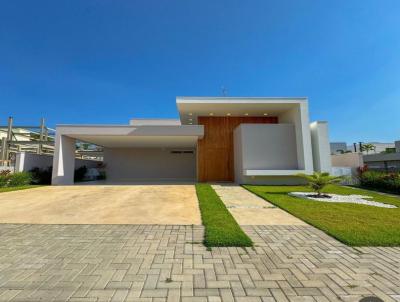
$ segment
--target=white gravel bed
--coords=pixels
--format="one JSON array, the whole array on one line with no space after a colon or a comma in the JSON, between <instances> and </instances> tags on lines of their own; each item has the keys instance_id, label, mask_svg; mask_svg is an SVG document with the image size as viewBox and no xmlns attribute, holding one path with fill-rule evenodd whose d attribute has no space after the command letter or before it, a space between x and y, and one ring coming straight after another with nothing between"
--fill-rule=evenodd
<instances>
[{"instance_id":1,"label":"white gravel bed","mask_svg":"<svg viewBox=\"0 0 400 302\"><path fill-rule=\"evenodd\" d=\"M345 203L363 204L366 205L387 208L397 208L396 206L379 202L372 201L367 199L370 199L374 197L360 195L349 195L327 194L323 194L331 196L331 198L321 198L308 196L316 194L312 192L292 192L288 194L295 197L307 199L324 202Z\"/></svg>"}]
</instances>

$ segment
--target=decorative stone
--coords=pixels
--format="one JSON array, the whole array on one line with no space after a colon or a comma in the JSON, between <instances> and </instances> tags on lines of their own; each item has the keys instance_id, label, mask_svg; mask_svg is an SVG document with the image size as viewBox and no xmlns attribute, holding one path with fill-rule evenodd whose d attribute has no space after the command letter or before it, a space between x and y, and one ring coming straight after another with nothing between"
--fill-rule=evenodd
<instances>
[{"instance_id":1,"label":"decorative stone","mask_svg":"<svg viewBox=\"0 0 400 302\"><path fill-rule=\"evenodd\" d=\"M348 195L330 194L324 193L324 195L330 196L330 198L324 197L316 197L316 194L311 192L293 192L289 193L290 196L317 201L332 203L349 203L360 204L378 207L389 208L397 208L395 205L387 204L370 200L368 200L374 198L370 196L358 195Z\"/></svg>"}]
</instances>

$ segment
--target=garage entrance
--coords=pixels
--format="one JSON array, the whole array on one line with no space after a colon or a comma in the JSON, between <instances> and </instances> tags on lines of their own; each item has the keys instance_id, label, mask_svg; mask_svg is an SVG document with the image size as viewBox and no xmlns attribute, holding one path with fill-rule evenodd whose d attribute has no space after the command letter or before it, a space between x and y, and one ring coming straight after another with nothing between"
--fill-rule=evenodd
<instances>
[{"instance_id":1,"label":"garage entrance","mask_svg":"<svg viewBox=\"0 0 400 302\"><path fill-rule=\"evenodd\" d=\"M104 152L104 161L106 169L107 180L113 182L127 182L131 181L135 182L156 181L196 181L196 152L195 148L106 148Z\"/></svg>"},{"instance_id":2,"label":"garage entrance","mask_svg":"<svg viewBox=\"0 0 400 302\"><path fill-rule=\"evenodd\" d=\"M123 182L164 181L195 181L197 177L196 151L198 139L203 137L203 126L197 125L152 125L134 126L57 126L57 132L53 166L52 185L70 185L74 183L75 144L76 140L97 145L103 147L103 157L105 177L106 182L114 183Z\"/></svg>"}]
</instances>

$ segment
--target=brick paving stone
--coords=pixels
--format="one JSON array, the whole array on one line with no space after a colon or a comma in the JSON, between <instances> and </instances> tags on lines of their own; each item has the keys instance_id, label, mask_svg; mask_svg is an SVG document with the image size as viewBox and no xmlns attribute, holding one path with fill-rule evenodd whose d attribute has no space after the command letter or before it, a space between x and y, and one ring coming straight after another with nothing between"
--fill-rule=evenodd
<instances>
[{"instance_id":1,"label":"brick paving stone","mask_svg":"<svg viewBox=\"0 0 400 302\"><path fill-rule=\"evenodd\" d=\"M0 224L0 301L54 301L89 302L93 301L160 302L251 302L288 301L358 301L365 296L375 295L386 301L400 301L400 247L372 247L354 248L346 246L313 227L304 225L272 226L241 226L255 243L254 248L213 248L211 253L201 244L204 232L203 226L139 225L29 225Z\"/></svg>"}]
</instances>

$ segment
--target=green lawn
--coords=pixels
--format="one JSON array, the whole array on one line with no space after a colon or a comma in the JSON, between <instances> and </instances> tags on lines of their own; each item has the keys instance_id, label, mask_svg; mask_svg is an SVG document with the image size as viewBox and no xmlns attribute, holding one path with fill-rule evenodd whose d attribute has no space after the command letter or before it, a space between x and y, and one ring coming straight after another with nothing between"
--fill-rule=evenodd
<instances>
[{"instance_id":1,"label":"green lawn","mask_svg":"<svg viewBox=\"0 0 400 302\"><path fill-rule=\"evenodd\" d=\"M40 185L23 185L25 186L8 187L4 187L0 188L0 193L5 192L15 191L20 190L30 189L40 187Z\"/></svg>"},{"instance_id":2,"label":"green lawn","mask_svg":"<svg viewBox=\"0 0 400 302\"><path fill-rule=\"evenodd\" d=\"M341 241L349 245L356 246L400 246L400 208L390 209L364 205L345 203L327 203L302 199L289 196L286 193L298 191L310 191L309 187L299 186L260 186L244 185L245 188L310 224L322 230ZM368 195L372 197L374 201L395 205L400 207L400 198L385 195L361 189L334 185L330 185L323 191L327 193Z\"/></svg>"},{"instance_id":3,"label":"green lawn","mask_svg":"<svg viewBox=\"0 0 400 302\"><path fill-rule=\"evenodd\" d=\"M252 241L242 230L216 193L209 184L196 184L196 190L203 224L205 227L205 234L204 243L207 247L228 246L237 246L244 247L252 246Z\"/></svg>"}]
</instances>

